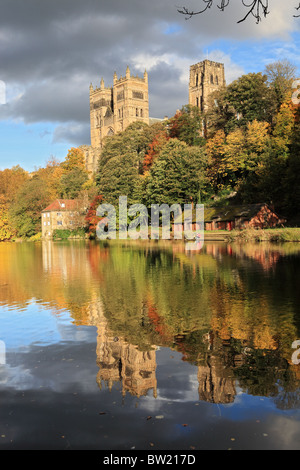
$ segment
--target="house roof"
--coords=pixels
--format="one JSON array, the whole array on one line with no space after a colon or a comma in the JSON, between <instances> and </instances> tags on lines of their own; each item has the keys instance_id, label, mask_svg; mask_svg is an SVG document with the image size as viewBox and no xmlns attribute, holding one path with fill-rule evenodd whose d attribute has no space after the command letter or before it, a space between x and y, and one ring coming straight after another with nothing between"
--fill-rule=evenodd
<instances>
[{"instance_id":1,"label":"house roof","mask_svg":"<svg viewBox=\"0 0 300 470\"><path fill-rule=\"evenodd\" d=\"M223 221L231 221L237 218L243 218L247 220L251 219L252 217L256 215L263 206L267 205L263 203L259 203L257 204L253 204L232 206L220 207L215 207L205 208L204 214L204 218L205 222L209 222L214 220Z\"/></svg>"},{"instance_id":2,"label":"house roof","mask_svg":"<svg viewBox=\"0 0 300 470\"><path fill-rule=\"evenodd\" d=\"M233 221L237 218L244 218L245 220L249 220L257 214L262 207L267 206L267 204L263 203L258 203L256 204L234 205L222 207L204 207L204 222L213 222L211 221L226 222ZM175 223L182 223L182 217L180 216L175 219ZM193 211L192 218L193 224L196 220L196 216L195 211ZM274 214L276 212L272 211Z\"/></svg>"},{"instance_id":3,"label":"house roof","mask_svg":"<svg viewBox=\"0 0 300 470\"><path fill-rule=\"evenodd\" d=\"M78 209L78 208L80 201L75 199L56 199L56 200L52 202L49 206L45 208L42 212L61 211L70 211Z\"/></svg>"}]
</instances>

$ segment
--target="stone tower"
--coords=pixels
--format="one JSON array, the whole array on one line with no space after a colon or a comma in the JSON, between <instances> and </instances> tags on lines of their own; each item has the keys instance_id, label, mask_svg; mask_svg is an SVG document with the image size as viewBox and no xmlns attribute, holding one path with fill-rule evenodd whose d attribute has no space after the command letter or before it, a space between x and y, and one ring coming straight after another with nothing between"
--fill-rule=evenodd
<instances>
[{"instance_id":1,"label":"stone tower","mask_svg":"<svg viewBox=\"0 0 300 470\"><path fill-rule=\"evenodd\" d=\"M90 118L91 140L91 147L101 149L103 144L103 138L116 133L125 130L128 125L136 121L142 121L149 124L149 107L148 84L148 75L146 70L142 78L131 75L129 67L127 67L125 77L118 78L116 72L114 74L112 87L105 87L103 78L100 83L100 87L94 87L90 84Z\"/></svg>"},{"instance_id":2,"label":"stone tower","mask_svg":"<svg viewBox=\"0 0 300 470\"><path fill-rule=\"evenodd\" d=\"M202 112L206 111L208 104L208 98L211 93L226 85L225 76L224 64L215 62L209 60L205 60L194 65L190 66L189 95L189 104L200 108Z\"/></svg>"}]
</instances>

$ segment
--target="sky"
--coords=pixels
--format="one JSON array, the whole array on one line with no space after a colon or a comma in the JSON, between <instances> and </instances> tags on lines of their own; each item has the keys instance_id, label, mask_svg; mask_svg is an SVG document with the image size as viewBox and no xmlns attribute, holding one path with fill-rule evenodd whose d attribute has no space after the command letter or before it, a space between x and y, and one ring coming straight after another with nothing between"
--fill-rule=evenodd
<instances>
[{"instance_id":1,"label":"sky","mask_svg":"<svg viewBox=\"0 0 300 470\"><path fill-rule=\"evenodd\" d=\"M177 109L188 103L189 67L205 59L224 63L227 84L247 73L263 72L267 64L286 59L297 67L297 78L300 78L300 18L294 18L299 1L295 0L269 0L269 15L258 24L251 15L244 23L237 23L247 11L241 0L232 0L223 12L216 7L222 0L216 0L209 10L188 20L176 10L183 5L195 11L203 6L203 0L1 0L0 11L0 170L19 165L27 171L32 171L45 165L52 158L63 162L69 148L90 144L89 113L89 85L99 86L102 76L106 86L112 86L114 72L124 76L128 64L132 73L142 76L146 68L149 76L149 97L150 117L160 118L173 116Z\"/></svg>"}]
</instances>

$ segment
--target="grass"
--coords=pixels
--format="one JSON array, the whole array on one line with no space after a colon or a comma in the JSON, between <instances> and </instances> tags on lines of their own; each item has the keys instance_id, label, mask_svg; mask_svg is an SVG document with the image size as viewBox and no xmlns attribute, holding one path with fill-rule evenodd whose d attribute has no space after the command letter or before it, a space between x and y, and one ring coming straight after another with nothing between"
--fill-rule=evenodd
<instances>
[{"instance_id":1,"label":"grass","mask_svg":"<svg viewBox=\"0 0 300 470\"><path fill-rule=\"evenodd\" d=\"M227 240L230 241L252 241L287 242L300 242L300 228L296 227L288 227L284 228L262 229L248 228L241 230L234 230L228 233Z\"/></svg>"}]
</instances>

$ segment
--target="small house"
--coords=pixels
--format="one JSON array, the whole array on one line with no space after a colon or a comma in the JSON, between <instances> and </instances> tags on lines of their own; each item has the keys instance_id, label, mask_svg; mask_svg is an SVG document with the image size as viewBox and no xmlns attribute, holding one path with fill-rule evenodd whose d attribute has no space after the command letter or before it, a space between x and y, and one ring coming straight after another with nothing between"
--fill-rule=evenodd
<instances>
[{"instance_id":1,"label":"small house","mask_svg":"<svg viewBox=\"0 0 300 470\"><path fill-rule=\"evenodd\" d=\"M54 231L59 229L74 230L85 225L86 204L82 200L61 199L57 199L41 212L42 235L43 238L52 238Z\"/></svg>"},{"instance_id":2,"label":"small house","mask_svg":"<svg viewBox=\"0 0 300 470\"><path fill-rule=\"evenodd\" d=\"M204 213L204 225L206 231L217 230L227 230L240 229L249 227L262 229L285 225L286 219L278 215L271 207L264 203L260 204L253 204L232 206L220 207L213 207L205 208Z\"/></svg>"}]
</instances>

